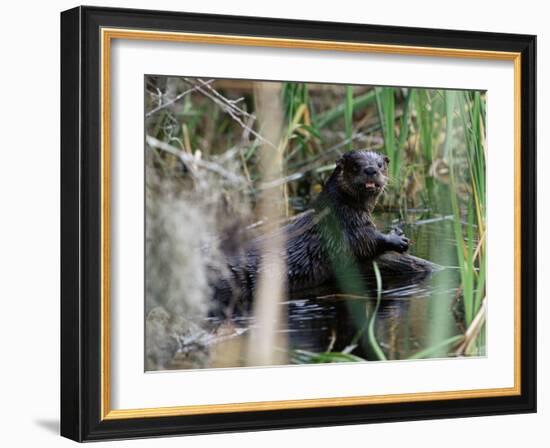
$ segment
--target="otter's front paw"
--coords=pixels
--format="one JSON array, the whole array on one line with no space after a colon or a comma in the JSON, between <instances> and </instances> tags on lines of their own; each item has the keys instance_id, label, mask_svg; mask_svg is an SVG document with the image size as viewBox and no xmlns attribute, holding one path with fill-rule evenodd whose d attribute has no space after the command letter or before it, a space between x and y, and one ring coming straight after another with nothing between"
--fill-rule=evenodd
<instances>
[{"instance_id":1,"label":"otter's front paw","mask_svg":"<svg viewBox=\"0 0 550 448\"><path fill-rule=\"evenodd\" d=\"M410 240L406 237L401 229L395 228L387 235L387 241L389 245L391 250L394 250L400 252L404 252L408 249L410 244Z\"/></svg>"},{"instance_id":2,"label":"otter's front paw","mask_svg":"<svg viewBox=\"0 0 550 448\"><path fill-rule=\"evenodd\" d=\"M394 225L396 226L393 226L390 232L390 234L397 234L395 235L403 236L404 234L403 230L398 225Z\"/></svg>"}]
</instances>

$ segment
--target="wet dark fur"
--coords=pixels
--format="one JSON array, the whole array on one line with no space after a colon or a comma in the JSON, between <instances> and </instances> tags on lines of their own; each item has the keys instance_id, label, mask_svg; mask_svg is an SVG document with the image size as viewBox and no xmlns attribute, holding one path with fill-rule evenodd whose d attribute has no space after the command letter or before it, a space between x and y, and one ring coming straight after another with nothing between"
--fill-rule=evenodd
<instances>
[{"instance_id":1,"label":"wet dark fur","mask_svg":"<svg viewBox=\"0 0 550 448\"><path fill-rule=\"evenodd\" d=\"M408 248L409 240L397 229L386 235L377 230L372 220L371 213L386 184L388 160L384 155L368 151L351 151L338 160L336 167L309 211L295 218L279 230L285 233L286 249L281 255L285 257L287 266L287 285L290 292L313 288L334 279L336 270L345 270L350 264L368 261L387 251L405 252ZM231 273L230 278L221 279L215 287L215 296L220 308L249 308L250 301L256 286L256 280L262 267L261 249L268 235L250 241L241 253L230 255L228 261Z\"/></svg>"}]
</instances>

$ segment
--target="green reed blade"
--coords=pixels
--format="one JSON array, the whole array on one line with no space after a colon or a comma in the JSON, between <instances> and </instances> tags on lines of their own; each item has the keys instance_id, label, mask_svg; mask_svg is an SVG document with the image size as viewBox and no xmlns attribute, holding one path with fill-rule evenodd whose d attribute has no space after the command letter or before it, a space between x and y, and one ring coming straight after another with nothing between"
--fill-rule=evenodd
<instances>
[{"instance_id":1,"label":"green reed blade","mask_svg":"<svg viewBox=\"0 0 550 448\"><path fill-rule=\"evenodd\" d=\"M442 349L446 348L446 347L455 345L458 342L465 338L463 335L455 335L427 348L415 353L415 354L408 357L408 359L420 359L429 358L433 356L438 356Z\"/></svg>"},{"instance_id":2,"label":"green reed blade","mask_svg":"<svg viewBox=\"0 0 550 448\"><path fill-rule=\"evenodd\" d=\"M317 129L325 128L344 116L346 112L346 101L337 106L317 116L315 122ZM357 111L365 108L375 102L376 98L374 89L354 98L354 110Z\"/></svg>"},{"instance_id":3,"label":"green reed blade","mask_svg":"<svg viewBox=\"0 0 550 448\"><path fill-rule=\"evenodd\" d=\"M369 342L372 349L376 356L380 360L385 360L387 359L384 353L378 343L374 330L376 318L381 301L382 287L382 280L379 268L376 262L373 262L373 266L376 279L377 287L377 299L375 307L370 317L369 321L368 330L367 330Z\"/></svg>"},{"instance_id":4,"label":"green reed blade","mask_svg":"<svg viewBox=\"0 0 550 448\"><path fill-rule=\"evenodd\" d=\"M353 148L353 143L351 140L353 132L353 113L354 109L353 90L352 86L346 86L345 115L344 113L345 131L346 138L348 141L347 148L350 152Z\"/></svg>"}]
</instances>

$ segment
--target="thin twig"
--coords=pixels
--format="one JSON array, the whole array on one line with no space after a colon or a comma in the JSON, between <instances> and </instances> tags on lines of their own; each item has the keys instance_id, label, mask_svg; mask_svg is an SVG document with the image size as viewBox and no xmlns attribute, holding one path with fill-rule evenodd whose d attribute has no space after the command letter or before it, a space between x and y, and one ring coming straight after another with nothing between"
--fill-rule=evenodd
<instances>
[{"instance_id":1,"label":"thin twig","mask_svg":"<svg viewBox=\"0 0 550 448\"><path fill-rule=\"evenodd\" d=\"M264 182L259 185L259 190L265 190L282 186L288 183L301 179L305 174L298 172L285 177L276 179L268 182Z\"/></svg>"},{"instance_id":2,"label":"thin twig","mask_svg":"<svg viewBox=\"0 0 550 448\"><path fill-rule=\"evenodd\" d=\"M241 127L249 132L259 140L273 148L277 148L275 144L271 142L255 131L242 120L241 116L246 117L256 117L236 106L234 102L226 98L210 87L209 89L217 94L213 94L202 88L205 84L201 85L196 84L193 80L186 78L183 79L191 85L195 86L196 90L204 95L220 106L223 111L230 115L232 119L236 121Z\"/></svg>"},{"instance_id":3,"label":"thin twig","mask_svg":"<svg viewBox=\"0 0 550 448\"><path fill-rule=\"evenodd\" d=\"M158 106L150 111L146 113L145 117L148 118L158 112L170 106L184 97L190 93L199 89L199 86L195 86L179 94L174 98L165 103ZM208 80L202 84L207 85L215 81L213 80ZM161 99L161 96L159 96L159 103Z\"/></svg>"},{"instance_id":4,"label":"thin twig","mask_svg":"<svg viewBox=\"0 0 550 448\"><path fill-rule=\"evenodd\" d=\"M168 144L148 135L146 138L146 142L149 146L169 153L178 158L187 166L194 164L197 166L218 174L233 183L240 184L246 183L245 179L232 173L219 165L215 163L197 158Z\"/></svg>"},{"instance_id":5,"label":"thin twig","mask_svg":"<svg viewBox=\"0 0 550 448\"><path fill-rule=\"evenodd\" d=\"M487 300L488 299L484 298L480 307L480 308L475 317L466 331L463 342L459 346L456 351L456 355L464 355L470 352L471 348L473 344L477 338L485 322L486 316Z\"/></svg>"},{"instance_id":6,"label":"thin twig","mask_svg":"<svg viewBox=\"0 0 550 448\"><path fill-rule=\"evenodd\" d=\"M335 152L342 153L338 150L344 147L350 142L363 138L367 136L367 134L359 132L360 133L355 133L349 138L347 138L335 145L320 153L321 154L308 160L303 164L301 164L297 167L304 173L315 169L318 167L318 163L331 159L333 157L332 153Z\"/></svg>"},{"instance_id":7,"label":"thin twig","mask_svg":"<svg viewBox=\"0 0 550 448\"><path fill-rule=\"evenodd\" d=\"M215 96L221 101L225 103L238 113L248 117L251 117L255 119L255 116L240 108L235 105L242 101L243 99L242 97L236 100L231 100L222 95L215 89L209 85L209 83L197 77L198 82L204 87L205 87Z\"/></svg>"}]
</instances>

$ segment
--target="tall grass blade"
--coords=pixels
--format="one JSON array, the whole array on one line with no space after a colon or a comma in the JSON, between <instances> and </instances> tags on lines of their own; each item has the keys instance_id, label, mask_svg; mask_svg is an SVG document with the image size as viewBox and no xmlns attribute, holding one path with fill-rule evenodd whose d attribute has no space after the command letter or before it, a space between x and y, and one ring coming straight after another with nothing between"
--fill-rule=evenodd
<instances>
[{"instance_id":1,"label":"tall grass blade","mask_svg":"<svg viewBox=\"0 0 550 448\"><path fill-rule=\"evenodd\" d=\"M385 360L387 359L385 355L377 341L374 328L375 328L376 315L380 306L381 301L382 287L382 280L379 268L377 263L373 261L373 266L376 279L377 287L377 298L375 307L369 319L368 330L368 338L371 348L379 360Z\"/></svg>"},{"instance_id":2,"label":"tall grass blade","mask_svg":"<svg viewBox=\"0 0 550 448\"><path fill-rule=\"evenodd\" d=\"M345 115L345 130L346 140L348 141L347 148L350 152L353 148L352 136L353 132L353 113L354 109L353 90L352 86L346 86L346 90Z\"/></svg>"}]
</instances>

